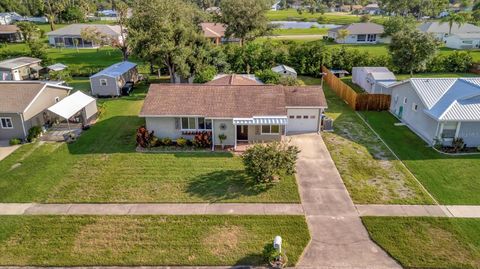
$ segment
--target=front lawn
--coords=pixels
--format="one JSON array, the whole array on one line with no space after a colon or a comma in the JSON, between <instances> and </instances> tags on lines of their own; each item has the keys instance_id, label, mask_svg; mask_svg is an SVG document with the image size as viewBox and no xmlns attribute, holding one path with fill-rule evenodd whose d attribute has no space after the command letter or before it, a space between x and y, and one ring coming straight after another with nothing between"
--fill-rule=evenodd
<instances>
[{"instance_id":1,"label":"front lawn","mask_svg":"<svg viewBox=\"0 0 480 269\"><path fill-rule=\"evenodd\" d=\"M407 127L403 126L393 126L399 121L387 111L383 112L366 112L360 113L365 117L368 122L393 150L429 192L437 199L440 204L475 205L480 205L480 185L478 181L480 170L480 155L475 155L452 157L437 152L430 147Z\"/></svg>"},{"instance_id":2,"label":"front lawn","mask_svg":"<svg viewBox=\"0 0 480 269\"><path fill-rule=\"evenodd\" d=\"M438 218L388 217L364 217L362 220L373 240L383 248L406 268L480 268L480 219L460 219Z\"/></svg>"},{"instance_id":3,"label":"front lawn","mask_svg":"<svg viewBox=\"0 0 480 269\"><path fill-rule=\"evenodd\" d=\"M25 145L0 163L0 202L38 202L61 203L98 202L265 202L275 202L296 203L300 201L294 176L285 177L276 185L257 185L245 175L241 158L228 153L191 153L145 154L135 152L135 129L145 122L137 116L142 105L146 87L138 87L136 96L113 99L99 99L102 113L101 120L81 136L76 143L68 145L61 143L36 143Z\"/></svg>"},{"instance_id":4,"label":"front lawn","mask_svg":"<svg viewBox=\"0 0 480 269\"><path fill-rule=\"evenodd\" d=\"M322 135L331 155L354 202L360 204L429 204L433 202L409 173L400 161L396 160L392 154L385 146L351 109L325 85L324 90L328 103L327 116L334 119L334 133L323 132ZM318 84L319 80L304 79L305 84Z\"/></svg>"},{"instance_id":5,"label":"front lawn","mask_svg":"<svg viewBox=\"0 0 480 269\"><path fill-rule=\"evenodd\" d=\"M306 222L303 216L0 216L0 265L11 266L108 266L203 265L262 265L262 248L267 244L271 244L275 235L281 235L283 239L283 248L289 257L289 265L293 266L298 260L310 238Z\"/></svg>"}]
</instances>

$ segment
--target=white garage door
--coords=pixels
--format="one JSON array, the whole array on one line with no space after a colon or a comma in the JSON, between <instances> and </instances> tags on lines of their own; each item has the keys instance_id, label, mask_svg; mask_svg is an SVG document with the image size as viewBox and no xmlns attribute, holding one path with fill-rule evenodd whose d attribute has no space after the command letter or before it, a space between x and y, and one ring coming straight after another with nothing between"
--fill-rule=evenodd
<instances>
[{"instance_id":1,"label":"white garage door","mask_svg":"<svg viewBox=\"0 0 480 269\"><path fill-rule=\"evenodd\" d=\"M316 132L318 131L319 111L318 109L288 109L288 122L287 129L288 133L303 133Z\"/></svg>"}]
</instances>

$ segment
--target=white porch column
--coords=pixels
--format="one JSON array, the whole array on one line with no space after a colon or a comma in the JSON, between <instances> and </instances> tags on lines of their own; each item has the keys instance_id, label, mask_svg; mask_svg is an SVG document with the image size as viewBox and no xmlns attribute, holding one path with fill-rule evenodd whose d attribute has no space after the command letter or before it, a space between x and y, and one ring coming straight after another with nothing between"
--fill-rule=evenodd
<instances>
[{"instance_id":1,"label":"white porch column","mask_svg":"<svg viewBox=\"0 0 480 269\"><path fill-rule=\"evenodd\" d=\"M458 138L461 126L461 122L459 121L457 124L455 135L455 139L457 139Z\"/></svg>"},{"instance_id":2,"label":"white porch column","mask_svg":"<svg viewBox=\"0 0 480 269\"><path fill-rule=\"evenodd\" d=\"M215 134L214 129L215 131L214 119L212 119L212 151L216 150L215 149Z\"/></svg>"},{"instance_id":3,"label":"white porch column","mask_svg":"<svg viewBox=\"0 0 480 269\"><path fill-rule=\"evenodd\" d=\"M237 148L237 125L234 124L233 127L234 125L234 150L238 149Z\"/></svg>"}]
</instances>

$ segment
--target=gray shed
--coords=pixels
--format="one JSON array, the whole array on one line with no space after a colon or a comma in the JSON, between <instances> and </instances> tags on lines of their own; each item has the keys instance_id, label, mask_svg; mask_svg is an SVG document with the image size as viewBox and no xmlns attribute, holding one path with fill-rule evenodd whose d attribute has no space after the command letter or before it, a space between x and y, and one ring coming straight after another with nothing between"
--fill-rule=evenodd
<instances>
[{"instance_id":1,"label":"gray shed","mask_svg":"<svg viewBox=\"0 0 480 269\"><path fill-rule=\"evenodd\" d=\"M97 96L119 96L122 94L121 90L126 82L131 82L136 83L138 80L138 75L137 64L127 61L115 64L109 67L90 77L91 91L92 95Z\"/></svg>"},{"instance_id":2,"label":"gray shed","mask_svg":"<svg viewBox=\"0 0 480 269\"><path fill-rule=\"evenodd\" d=\"M284 65L279 65L277 66L272 68L272 72L273 71L278 74L285 77L291 77L296 79L297 77L297 72L291 67Z\"/></svg>"}]
</instances>

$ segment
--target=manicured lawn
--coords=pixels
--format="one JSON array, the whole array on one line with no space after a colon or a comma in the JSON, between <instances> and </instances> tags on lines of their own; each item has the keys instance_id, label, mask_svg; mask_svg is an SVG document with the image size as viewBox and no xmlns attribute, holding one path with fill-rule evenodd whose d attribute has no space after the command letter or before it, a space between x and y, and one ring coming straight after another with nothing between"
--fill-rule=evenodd
<instances>
[{"instance_id":1,"label":"manicured lawn","mask_svg":"<svg viewBox=\"0 0 480 269\"><path fill-rule=\"evenodd\" d=\"M373 133L350 108L325 85L325 93L328 104L327 116L334 119L335 132L331 133L322 133L325 142L354 202L360 204L429 204L433 202L409 173ZM319 80L306 79L305 84L319 84Z\"/></svg>"},{"instance_id":2,"label":"manicured lawn","mask_svg":"<svg viewBox=\"0 0 480 269\"><path fill-rule=\"evenodd\" d=\"M342 81L349 86L356 92L358 93L362 93L365 92L360 86L352 82L352 77L348 76L348 77L341 78Z\"/></svg>"},{"instance_id":3,"label":"manicured lawn","mask_svg":"<svg viewBox=\"0 0 480 269\"><path fill-rule=\"evenodd\" d=\"M438 200L440 204L459 204L480 205L480 184L478 184L478 178L480 170L480 155L461 156L453 157L438 153L431 148L422 140L405 126L393 126L398 120L388 112L365 112L361 113L375 130L395 152L404 163L433 196Z\"/></svg>"},{"instance_id":4,"label":"manicured lawn","mask_svg":"<svg viewBox=\"0 0 480 269\"><path fill-rule=\"evenodd\" d=\"M276 185L256 185L244 172L244 168L240 158L229 153L191 153L145 154L135 152L135 129L145 122L137 116L142 105L146 87L139 87L140 93L134 96L115 99L100 99L102 113L101 120L82 135L76 143L68 145L61 143L36 143L25 145L0 163L0 202L175 202L289 202L296 203L300 201L294 177L290 176L283 179Z\"/></svg>"},{"instance_id":5,"label":"manicured lawn","mask_svg":"<svg viewBox=\"0 0 480 269\"><path fill-rule=\"evenodd\" d=\"M262 248L272 241L277 234L283 237L283 248L289 257L289 265L294 265L298 260L310 237L304 216L0 216L0 265L71 266L93 266L108 265L112 266L161 265L262 265Z\"/></svg>"},{"instance_id":6,"label":"manicured lawn","mask_svg":"<svg viewBox=\"0 0 480 269\"><path fill-rule=\"evenodd\" d=\"M480 268L480 219L462 219L432 218L366 217L362 219L373 240L377 243L406 268Z\"/></svg>"},{"instance_id":7,"label":"manicured lawn","mask_svg":"<svg viewBox=\"0 0 480 269\"><path fill-rule=\"evenodd\" d=\"M308 12L304 12L300 14L294 9L286 9L288 10L270 11L267 14L268 19L272 21L302 21L306 20L311 21L315 21L322 15L319 13L312 14ZM326 13L322 16L326 18L326 23L331 24L349 24L357 22L360 22L360 16L356 15L352 15L347 13ZM379 23L385 19L380 16L374 16L371 21Z\"/></svg>"},{"instance_id":8,"label":"manicured lawn","mask_svg":"<svg viewBox=\"0 0 480 269\"><path fill-rule=\"evenodd\" d=\"M86 93L90 93L90 83L89 78L83 77L73 77L68 83L69 86L74 88L74 90L81 90L81 91Z\"/></svg>"},{"instance_id":9,"label":"manicured lawn","mask_svg":"<svg viewBox=\"0 0 480 269\"><path fill-rule=\"evenodd\" d=\"M472 77L478 77L478 75L477 74L469 73L420 73L412 75L415 78L453 78ZM398 80L402 80L409 79L411 75L407 74L396 74L396 76Z\"/></svg>"},{"instance_id":10,"label":"manicured lawn","mask_svg":"<svg viewBox=\"0 0 480 269\"><path fill-rule=\"evenodd\" d=\"M326 35L328 30L329 29L323 28L309 28L305 29L275 29L273 32L274 35Z\"/></svg>"}]
</instances>

